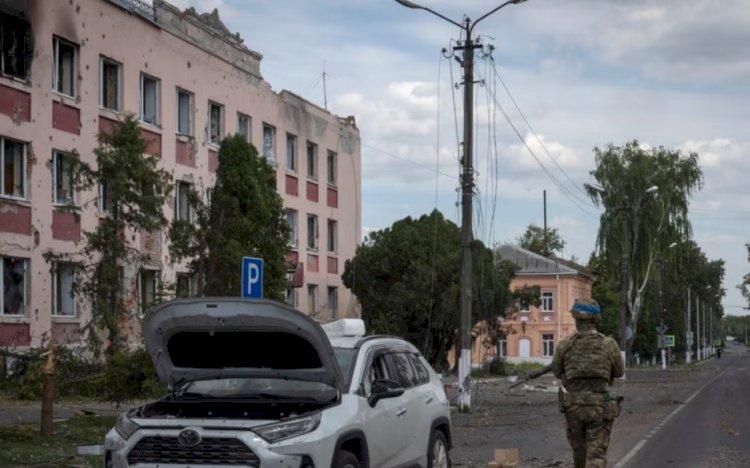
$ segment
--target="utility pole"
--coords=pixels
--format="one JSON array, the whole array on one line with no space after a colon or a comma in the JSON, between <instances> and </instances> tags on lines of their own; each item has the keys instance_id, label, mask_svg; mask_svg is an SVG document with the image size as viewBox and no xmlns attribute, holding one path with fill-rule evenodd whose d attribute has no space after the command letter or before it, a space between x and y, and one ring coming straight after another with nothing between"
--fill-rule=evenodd
<instances>
[{"instance_id":1,"label":"utility pole","mask_svg":"<svg viewBox=\"0 0 750 468\"><path fill-rule=\"evenodd\" d=\"M692 338L691 323L691 300L690 287L688 284L687 289L687 315L686 346L686 363L689 364L691 363L691 355L693 336Z\"/></svg>"},{"instance_id":2,"label":"utility pole","mask_svg":"<svg viewBox=\"0 0 750 468\"><path fill-rule=\"evenodd\" d=\"M627 284L628 258L627 247L629 242L628 237L628 225L624 208L621 211L622 221L622 233L620 285L620 314L619 319L620 341L620 347L623 359L623 362L626 367L630 364L628 361L628 340L626 336L627 316Z\"/></svg>"},{"instance_id":3,"label":"utility pole","mask_svg":"<svg viewBox=\"0 0 750 468\"><path fill-rule=\"evenodd\" d=\"M697 359L699 360L703 359L702 346L702 334L700 314L701 310L701 299L697 298L696 324L697 339L696 340Z\"/></svg>"},{"instance_id":4,"label":"utility pole","mask_svg":"<svg viewBox=\"0 0 750 468\"><path fill-rule=\"evenodd\" d=\"M463 152L461 160L462 168L461 180L462 208L461 242L462 256L460 282L460 318L458 368L458 380L459 388L458 403L459 411L466 412L471 411L471 341L472 319L472 257L471 246L473 239L472 225L473 217L474 174L473 163L473 97L474 75L474 50L483 48L481 44L472 38L473 29L481 21L507 5L521 3L527 0L508 0L486 13L473 22L467 16L461 24L431 9L409 0L395 0L400 4L408 8L425 10L462 29L465 39L453 47L453 52L462 51L462 57L459 61L463 69L464 100L463 117Z\"/></svg>"}]
</instances>

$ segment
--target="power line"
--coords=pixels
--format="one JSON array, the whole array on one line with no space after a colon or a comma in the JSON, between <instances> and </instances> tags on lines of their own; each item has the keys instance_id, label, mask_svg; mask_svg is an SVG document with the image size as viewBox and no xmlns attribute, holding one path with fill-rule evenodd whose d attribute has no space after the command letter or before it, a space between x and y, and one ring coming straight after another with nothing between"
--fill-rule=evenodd
<instances>
[{"instance_id":1,"label":"power line","mask_svg":"<svg viewBox=\"0 0 750 468\"><path fill-rule=\"evenodd\" d=\"M404 157L400 156L379 148L373 146L366 143L362 143L362 147L366 147L383 154L410 164L411 165L434 172L438 173L440 175L454 179L458 179L458 177L447 173L426 165L411 160Z\"/></svg>"},{"instance_id":2,"label":"power line","mask_svg":"<svg viewBox=\"0 0 750 468\"><path fill-rule=\"evenodd\" d=\"M588 216L597 219L597 216L593 215L585 208L581 205L575 194L574 194L566 187L549 171L523 137L508 115L504 110L497 100L496 94L492 98L496 107L498 108L521 142L543 171L552 182L561 190L562 194L572 202L579 209Z\"/></svg>"},{"instance_id":3,"label":"power line","mask_svg":"<svg viewBox=\"0 0 750 468\"><path fill-rule=\"evenodd\" d=\"M586 197L588 197L588 195L567 173L559 164L556 159L552 157L546 146L539 137L537 133L531 125L517 103L498 71L494 59L490 57L493 67L495 77L499 80L516 109L523 120L526 124L532 134L543 149L549 158L555 164L562 174L566 177L573 187L574 187Z\"/></svg>"}]
</instances>

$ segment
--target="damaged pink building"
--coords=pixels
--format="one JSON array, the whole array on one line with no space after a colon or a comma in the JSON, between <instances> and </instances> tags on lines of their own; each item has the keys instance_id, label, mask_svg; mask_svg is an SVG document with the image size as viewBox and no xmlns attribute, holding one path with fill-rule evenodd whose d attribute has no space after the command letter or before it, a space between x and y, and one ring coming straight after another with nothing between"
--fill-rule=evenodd
<instances>
[{"instance_id":1,"label":"damaged pink building","mask_svg":"<svg viewBox=\"0 0 750 468\"><path fill-rule=\"evenodd\" d=\"M290 285L288 299L294 306L322 320L359 315L357 300L341 283L344 261L352 257L360 237L360 136L353 117L340 118L288 91L275 92L260 73L261 54L247 48L240 37L226 29L215 10L212 15L180 10L165 1L117 0L0 0L0 273L3 281L0 290L0 347L41 346L50 339L58 343L80 343L88 319L86 302L73 294L74 277L70 265L48 263L44 253L76 254L81 250L85 231L91 231L107 211L106 186L82 193L74 191L68 157L75 150L85 162L93 164L98 132L108 129L128 111L139 117L143 137L149 142L147 150L174 178L173 196L163 208L168 219L191 219L186 199L189 188L204 190L214 184L219 144L224 135L241 134L276 168L277 189L284 200L287 220L292 227L288 258ZM142 265L130 265L125 274L132 287L134 323L154 298L160 282L172 283L186 295L193 289L193 280L184 264L171 263L165 233L139 234L133 240L151 260ZM80 216L66 209L71 204L80 209ZM132 341L141 341L136 332Z\"/></svg>"}]
</instances>

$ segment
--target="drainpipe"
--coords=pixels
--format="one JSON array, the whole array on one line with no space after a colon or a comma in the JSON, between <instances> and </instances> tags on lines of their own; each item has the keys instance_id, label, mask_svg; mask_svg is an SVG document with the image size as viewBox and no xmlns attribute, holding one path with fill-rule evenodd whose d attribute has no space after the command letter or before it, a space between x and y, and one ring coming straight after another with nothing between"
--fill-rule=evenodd
<instances>
[{"instance_id":1,"label":"drainpipe","mask_svg":"<svg viewBox=\"0 0 750 468\"><path fill-rule=\"evenodd\" d=\"M562 292L560 288L560 279L559 272L556 276L558 294L558 298L557 303L558 303L557 310L557 326L556 343L556 347L559 346L561 339L561 322L562 316L561 312L562 296Z\"/></svg>"}]
</instances>

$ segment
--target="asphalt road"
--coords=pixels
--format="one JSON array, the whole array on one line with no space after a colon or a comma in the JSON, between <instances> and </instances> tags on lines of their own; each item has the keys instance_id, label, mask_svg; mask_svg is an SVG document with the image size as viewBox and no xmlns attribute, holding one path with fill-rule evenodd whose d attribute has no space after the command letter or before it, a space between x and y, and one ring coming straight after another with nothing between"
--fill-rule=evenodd
<instances>
[{"instance_id":1,"label":"asphalt road","mask_svg":"<svg viewBox=\"0 0 750 468\"><path fill-rule=\"evenodd\" d=\"M632 449L616 464L614 468L647 468L656 467L703 468L714 467L729 468L750 467L750 355L744 346L728 345L721 358L713 360L715 371L710 373L681 404L675 408L638 441Z\"/></svg>"}]
</instances>

